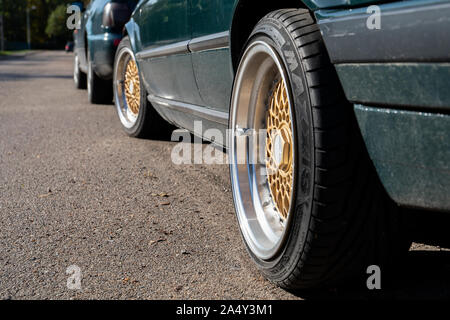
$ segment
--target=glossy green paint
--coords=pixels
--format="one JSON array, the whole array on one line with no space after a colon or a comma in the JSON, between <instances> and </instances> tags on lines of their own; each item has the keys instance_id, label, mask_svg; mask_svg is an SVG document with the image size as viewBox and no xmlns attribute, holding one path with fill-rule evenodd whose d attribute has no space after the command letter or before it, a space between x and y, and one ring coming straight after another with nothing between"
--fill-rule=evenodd
<instances>
[{"instance_id":1,"label":"glossy green paint","mask_svg":"<svg viewBox=\"0 0 450 320\"><path fill-rule=\"evenodd\" d=\"M131 45L133 52L137 53L137 52L141 51L140 31L139 26L134 20L133 15L125 26L124 34L125 33L129 37Z\"/></svg>"},{"instance_id":2,"label":"glossy green paint","mask_svg":"<svg viewBox=\"0 0 450 320\"><path fill-rule=\"evenodd\" d=\"M103 9L107 3L111 2L111 0L95 0L90 2L86 9L85 15L89 17L86 23L86 29L88 36L101 34L105 32L105 30L102 26Z\"/></svg>"},{"instance_id":3,"label":"glossy green paint","mask_svg":"<svg viewBox=\"0 0 450 320\"><path fill-rule=\"evenodd\" d=\"M349 0L323 0L324 3L319 6L315 6L313 10L316 10L315 15L318 21L329 19L333 19L345 17L349 17L363 14L367 14L367 6L373 4L382 5L381 12L385 12L400 7L410 7L410 9L414 9L414 7L424 6L439 3L445 3L449 0L408 0L404 1L394 0L388 0L384 1L376 0L357 0L353 1ZM335 2L341 4L334 7L330 4ZM310 0L303 0L304 2L308 2ZM318 4L320 0L316 0ZM327 3L330 5L323 5Z\"/></svg>"},{"instance_id":4,"label":"glossy green paint","mask_svg":"<svg viewBox=\"0 0 450 320\"><path fill-rule=\"evenodd\" d=\"M336 7L342 8L359 6L380 3L385 2L387 1L373 0L303 0L303 1L310 9L315 10L329 8L338 8Z\"/></svg>"},{"instance_id":5,"label":"glossy green paint","mask_svg":"<svg viewBox=\"0 0 450 320\"><path fill-rule=\"evenodd\" d=\"M248 1L250 0L190 0L190 15L192 30L192 36L193 38L201 36L230 30L232 23L234 14L237 7L240 2ZM302 3L312 10L324 9L353 7L362 5L386 2L381 0L298 0L299 6L300 7ZM259 3L255 1L255 6Z\"/></svg>"},{"instance_id":6,"label":"glossy green paint","mask_svg":"<svg viewBox=\"0 0 450 320\"><path fill-rule=\"evenodd\" d=\"M192 33L192 38L194 38L225 31L228 31L231 27L233 16L234 8L237 3L237 0L190 0L190 13Z\"/></svg>"},{"instance_id":7,"label":"glossy green paint","mask_svg":"<svg viewBox=\"0 0 450 320\"><path fill-rule=\"evenodd\" d=\"M450 63L363 63L359 64L340 64L335 66L348 100L354 102L365 104L369 104L394 105L408 107L442 109L450 109Z\"/></svg>"},{"instance_id":8,"label":"glossy green paint","mask_svg":"<svg viewBox=\"0 0 450 320\"><path fill-rule=\"evenodd\" d=\"M189 0L146 0L139 3L133 15L133 21L138 26L136 30L139 34L135 40L139 38L139 42L134 44L139 51L151 49L167 45L179 43L191 39L191 26L188 18L189 8ZM160 97L184 102L199 105L203 102L197 88L195 77L192 65L192 58L190 54L186 53L181 53L155 58L138 60L139 69L143 77L144 83L149 94L154 94Z\"/></svg>"},{"instance_id":9,"label":"glossy green paint","mask_svg":"<svg viewBox=\"0 0 450 320\"><path fill-rule=\"evenodd\" d=\"M450 210L450 119L450 115L402 111L391 109L384 109L355 105L355 111L361 131L371 158L376 168L381 181L389 194L397 203L407 206L443 210Z\"/></svg>"},{"instance_id":10,"label":"glossy green paint","mask_svg":"<svg viewBox=\"0 0 450 320\"><path fill-rule=\"evenodd\" d=\"M230 56L230 47L216 50L211 50L192 54L193 67L199 92L202 98L202 105L221 111L228 112L230 98L233 80L233 73ZM192 38L196 38L228 31L231 27L233 15L233 9L237 0L191 0L191 18Z\"/></svg>"},{"instance_id":11,"label":"glossy green paint","mask_svg":"<svg viewBox=\"0 0 450 320\"><path fill-rule=\"evenodd\" d=\"M94 35L89 38L89 50L93 64L94 69L97 75L101 76L104 79L112 79L114 61L115 53L117 48L114 44L114 40L122 40L122 34L112 33L104 33L106 34Z\"/></svg>"},{"instance_id":12,"label":"glossy green paint","mask_svg":"<svg viewBox=\"0 0 450 320\"><path fill-rule=\"evenodd\" d=\"M140 30L140 40L142 48L147 48L151 46L164 45L180 41L187 40L191 37L190 30L190 26L188 22L188 0L149 0L145 1L140 1L133 17L136 23L141 26L146 26Z\"/></svg>"},{"instance_id":13,"label":"glossy green paint","mask_svg":"<svg viewBox=\"0 0 450 320\"><path fill-rule=\"evenodd\" d=\"M194 70L199 91L202 98L203 105L213 109L225 112L229 112L229 104L232 90L233 78L234 76L230 56L230 51L228 47L227 49L213 50L192 54L192 58Z\"/></svg>"}]
</instances>

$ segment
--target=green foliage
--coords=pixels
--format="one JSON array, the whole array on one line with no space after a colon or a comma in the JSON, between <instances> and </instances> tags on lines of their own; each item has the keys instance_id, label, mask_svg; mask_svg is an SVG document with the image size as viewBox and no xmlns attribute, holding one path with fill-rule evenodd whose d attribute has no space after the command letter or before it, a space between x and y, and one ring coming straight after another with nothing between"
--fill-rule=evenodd
<instances>
[{"instance_id":1,"label":"green foliage","mask_svg":"<svg viewBox=\"0 0 450 320\"><path fill-rule=\"evenodd\" d=\"M22 0L10 1L2 0L2 10L4 22L4 34L6 39L10 41L26 41L26 17L25 13L26 5L26 1Z\"/></svg>"},{"instance_id":2,"label":"green foliage","mask_svg":"<svg viewBox=\"0 0 450 320\"><path fill-rule=\"evenodd\" d=\"M56 7L55 11L52 11L48 19L47 26L44 32L51 38L69 38L71 33L69 29L68 29L66 25L67 15L67 6L63 4Z\"/></svg>"},{"instance_id":3,"label":"green foliage","mask_svg":"<svg viewBox=\"0 0 450 320\"><path fill-rule=\"evenodd\" d=\"M48 22L50 21L50 15L59 6L66 6L75 0L0 0L0 14L3 13L4 21L4 32L6 41L10 43L15 43L19 42L26 43L26 8L35 7L30 12L31 34L32 48L43 48L51 46L55 47L59 47L67 35L57 31L59 27L55 25L49 27L51 32L54 36L49 36L46 31ZM52 23L56 22L56 18L52 18ZM61 25L65 28L65 20Z\"/></svg>"}]
</instances>

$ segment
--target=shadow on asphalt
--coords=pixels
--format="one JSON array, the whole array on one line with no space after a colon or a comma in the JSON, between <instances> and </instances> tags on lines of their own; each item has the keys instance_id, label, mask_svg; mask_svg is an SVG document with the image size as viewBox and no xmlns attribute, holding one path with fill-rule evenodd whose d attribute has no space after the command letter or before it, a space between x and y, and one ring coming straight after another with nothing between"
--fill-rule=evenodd
<instances>
[{"instance_id":1,"label":"shadow on asphalt","mask_svg":"<svg viewBox=\"0 0 450 320\"><path fill-rule=\"evenodd\" d=\"M382 282L382 290L371 291L364 287L351 287L335 288L327 291L293 293L307 300L322 300L327 299L332 300L351 299L362 300L377 299L382 300L401 299L408 300L412 299L423 300L450 299L450 249L450 234L448 230L450 223L450 213L420 212L412 211L410 217L412 227L410 227L410 236L415 243L426 244L417 246L407 254L403 262L387 281Z\"/></svg>"},{"instance_id":2,"label":"shadow on asphalt","mask_svg":"<svg viewBox=\"0 0 450 320\"><path fill-rule=\"evenodd\" d=\"M38 50L35 51L33 51L23 54L1 55L0 56L0 64L1 62L10 61L17 61L24 60L32 62L39 62L48 61L53 60L51 61L66 59L65 55L52 55L51 57L46 55L37 55L35 54L42 52ZM73 55L72 53L66 53L66 55ZM53 52L63 52L62 50L58 51L59 50L55 51Z\"/></svg>"},{"instance_id":3,"label":"shadow on asphalt","mask_svg":"<svg viewBox=\"0 0 450 320\"><path fill-rule=\"evenodd\" d=\"M27 66L33 66L33 65L52 60L52 61L56 60L65 59L64 55L58 56L55 55L51 57L44 55L35 55L40 51L36 51L21 55L9 55L11 56L3 55L0 56L0 64L7 64L13 62L22 63ZM19 73L0 73L0 81L19 81L31 79L47 78L52 79L71 79L73 75L57 74L41 74Z\"/></svg>"},{"instance_id":4,"label":"shadow on asphalt","mask_svg":"<svg viewBox=\"0 0 450 320\"><path fill-rule=\"evenodd\" d=\"M358 288L352 287L334 288L326 291L314 292L297 292L293 294L306 300L408 300L448 300L450 297L450 251L411 251L406 258L402 267L399 271L392 275L394 279L388 284L382 279L382 289L371 291L365 288L359 287Z\"/></svg>"},{"instance_id":5,"label":"shadow on asphalt","mask_svg":"<svg viewBox=\"0 0 450 320\"><path fill-rule=\"evenodd\" d=\"M72 79L73 75L55 75L57 74L49 75L41 75L43 74L38 75L28 74L8 73L0 73L0 81L18 81L30 79L48 78L61 79Z\"/></svg>"},{"instance_id":6,"label":"shadow on asphalt","mask_svg":"<svg viewBox=\"0 0 450 320\"><path fill-rule=\"evenodd\" d=\"M0 55L0 64L7 64L13 62L16 64L18 63L23 64L27 66L31 66L52 60L52 61L66 59L64 55L59 56L57 55L50 56L42 55L36 55L41 51L34 51L29 53L16 55ZM19 73L0 73L0 81L19 81L31 79L47 78L62 79L71 79L73 75L57 74L41 74Z\"/></svg>"}]
</instances>

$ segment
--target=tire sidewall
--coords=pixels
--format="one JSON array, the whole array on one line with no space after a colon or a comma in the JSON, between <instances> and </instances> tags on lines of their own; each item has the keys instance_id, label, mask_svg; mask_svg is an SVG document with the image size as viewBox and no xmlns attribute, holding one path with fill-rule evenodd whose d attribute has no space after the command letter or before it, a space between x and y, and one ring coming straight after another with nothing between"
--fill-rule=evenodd
<instances>
[{"instance_id":1,"label":"tire sidewall","mask_svg":"<svg viewBox=\"0 0 450 320\"><path fill-rule=\"evenodd\" d=\"M314 180L314 147L312 114L306 80L299 52L295 45L294 41L280 22L272 18L264 18L255 28L248 41L246 48L255 41L264 41L274 48L284 65L289 83L289 89L294 106L292 110L294 121L294 133L296 137L296 153L295 170L296 182L294 186L294 194L292 210L287 232L287 238L279 254L273 259L269 261L259 259L247 246L248 251L262 272L272 281L281 282L290 276L298 266L300 258L304 250L311 218Z\"/></svg>"}]
</instances>

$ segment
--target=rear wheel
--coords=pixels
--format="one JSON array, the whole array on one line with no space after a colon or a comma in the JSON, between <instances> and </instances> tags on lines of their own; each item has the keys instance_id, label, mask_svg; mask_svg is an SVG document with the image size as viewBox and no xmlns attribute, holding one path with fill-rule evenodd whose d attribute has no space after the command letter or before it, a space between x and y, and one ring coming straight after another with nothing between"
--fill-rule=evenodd
<instances>
[{"instance_id":1,"label":"rear wheel","mask_svg":"<svg viewBox=\"0 0 450 320\"><path fill-rule=\"evenodd\" d=\"M112 84L110 80L104 80L96 75L93 67L93 63L88 53L88 69L87 80L88 98L90 103L97 104L108 104L112 102Z\"/></svg>"},{"instance_id":2,"label":"rear wheel","mask_svg":"<svg viewBox=\"0 0 450 320\"><path fill-rule=\"evenodd\" d=\"M86 74L81 71L80 68L80 63L79 58L77 54L75 54L74 57L74 69L73 74L75 86L78 89L86 89L87 83Z\"/></svg>"},{"instance_id":3,"label":"rear wheel","mask_svg":"<svg viewBox=\"0 0 450 320\"><path fill-rule=\"evenodd\" d=\"M117 111L121 124L128 135L134 137L142 137L157 136L167 132L169 125L156 111L149 102L147 98L147 93L140 76L139 70L131 46L129 38L125 37L121 42L118 48L115 59L113 86L114 92L114 98Z\"/></svg>"},{"instance_id":4,"label":"rear wheel","mask_svg":"<svg viewBox=\"0 0 450 320\"><path fill-rule=\"evenodd\" d=\"M241 60L235 79L230 117L231 140L230 149L230 170L234 201L241 232L250 255L265 276L280 286L289 289L315 288L338 283L349 277L367 276L366 271L370 265L379 265L385 272L399 252L406 251L400 236L399 210L386 194L369 159L350 104L346 100L333 66L330 62L318 28L308 11L300 9L286 9L272 12L260 21L253 31Z\"/></svg>"}]
</instances>

